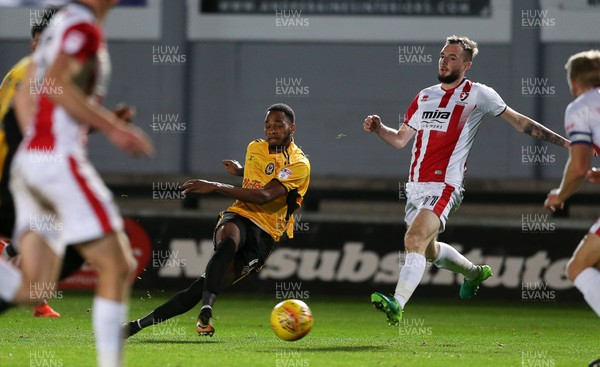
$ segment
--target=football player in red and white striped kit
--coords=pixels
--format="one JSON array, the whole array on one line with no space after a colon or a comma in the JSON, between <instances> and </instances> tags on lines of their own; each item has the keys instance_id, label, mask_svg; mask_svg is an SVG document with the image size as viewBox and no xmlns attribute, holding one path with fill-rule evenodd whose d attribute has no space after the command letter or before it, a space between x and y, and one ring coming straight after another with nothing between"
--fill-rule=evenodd
<instances>
[{"instance_id":1,"label":"football player in red and white striped kit","mask_svg":"<svg viewBox=\"0 0 600 367\"><path fill-rule=\"evenodd\" d=\"M406 186L407 199L405 220L408 226L404 239L406 253L405 264L401 269L394 297L377 292L372 294L371 300L376 308L385 312L391 325L397 325L401 319L403 309L423 276L427 260L431 260L438 267L462 274L465 278L459 293L462 299L472 298L481 283L493 274L489 265L475 265L451 246L437 240L437 235L444 230L448 215L461 204L463 189L462 185L468 155L483 117L487 114L502 117L518 131L568 149L569 141L535 121L511 109L492 88L466 79L465 74L471 67L473 58L478 52L477 44L468 38L453 35L447 38L438 61L438 79L441 83L424 89L418 93L409 107L402 126L398 129L391 128L383 124L379 116L370 114L365 120L363 127L365 131L374 133L387 144L399 149L404 147L414 137L408 182Z\"/></svg>"},{"instance_id":2,"label":"football player in red and white striped kit","mask_svg":"<svg viewBox=\"0 0 600 367\"><path fill-rule=\"evenodd\" d=\"M123 339L120 325L126 320L130 284L128 280L134 261L129 244L123 231L123 222L112 196L87 158L86 140L88 129L92 128L105 134L114 145L133 156L152 155L154 150L150 140L138 129L128 125L116 115L99 105L95 97L104 95L109 73L109 62L102 26L104 19L117 0L79 0L64 7L54 17L52 23L43 33L27 75L15 98L15 109L19 123L26 132L12 163L10 187L14 197L16 210L16 222L13 238L21 255L21 270L0 261L0 299L7 303L18 304L35 303L45 292L31 292L40 289L50 291L55 287L62 259L67 246L73 246L97 271L98 279L92 317L99 366L121 366L122 360Z\"/></svg>"}]
</instances>

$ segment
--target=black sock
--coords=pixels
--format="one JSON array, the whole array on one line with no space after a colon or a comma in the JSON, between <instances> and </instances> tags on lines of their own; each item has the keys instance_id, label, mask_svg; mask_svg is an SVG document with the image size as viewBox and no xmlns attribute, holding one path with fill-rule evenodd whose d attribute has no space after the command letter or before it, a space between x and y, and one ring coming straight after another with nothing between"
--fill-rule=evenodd
<instances>
[{"instance_id":1,"label":"black sock","mask_svg":"<svg viewBox=\"0 0 600 367\"><path fill-rule=\"evenodd\" d=\"M184 313L195 307L202 300L202 293L205 279L201 277L195 281L186 289L177 293L165 303L157 308L152 312L140 320L140 326L143 328L160 323L171 318Z\"/></svg>"},{"instance_id":2,"label":"black sock","mask_svg":"<svg viewBox=\"0 0 600 367\"><path fill-rule=\"evenodd\" d=\"M2 299L0 299L0 314L1 314L13 306L13 305L7 302Z\"/></svg>"},{"instance_id":3,"label":"black sock","mask_svg":"<svg viewBox=\"0 0 600 367\"><path fill-rule=\"evenodd\" d=\"M219 243L214 254L206 267L206 280L202 297L203 306L212 306L216 300L218 294L226 284L226 280L227 272L231 264L233 263L236 251L236 245L232 238L226 238Z\"/></svg>"}]
</instances>

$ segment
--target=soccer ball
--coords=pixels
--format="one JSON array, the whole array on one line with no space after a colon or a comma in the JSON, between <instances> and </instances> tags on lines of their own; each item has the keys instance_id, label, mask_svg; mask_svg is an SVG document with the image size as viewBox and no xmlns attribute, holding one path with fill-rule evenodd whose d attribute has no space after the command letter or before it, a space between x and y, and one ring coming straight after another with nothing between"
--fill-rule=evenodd
<instances>
[{"instance_id":1,"label":"soccer ball","mask_svg":"<svg viewBox=\"0 0 600 367\"><path fill-rule=\"evenodd\" d=\"M305 302L294 299L288 299L277 304L272 311L270 321L275 334L280 338L287 341L293 341L301 339L310 331L313 324L313 317L310 309Z\"/></svg>"}]
</instances>

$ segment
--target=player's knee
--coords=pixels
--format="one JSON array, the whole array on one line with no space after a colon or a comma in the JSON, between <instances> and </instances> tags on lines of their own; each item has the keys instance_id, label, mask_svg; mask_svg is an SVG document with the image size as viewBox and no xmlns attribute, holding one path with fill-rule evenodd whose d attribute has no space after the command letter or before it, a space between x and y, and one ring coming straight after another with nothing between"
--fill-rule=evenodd
<instances>
[{"instance_id":1,"label":"player's knee","mask_svg":"<svg viewBox=\"0 0 600 367\"><path fill-rule=\"evenodd\" d=\"M427 246L427 242L425 238L421 234L414 232L407 232L404 240L404 244L406 251L411 252L423 252Z\"/></svg>"}]
</instances>

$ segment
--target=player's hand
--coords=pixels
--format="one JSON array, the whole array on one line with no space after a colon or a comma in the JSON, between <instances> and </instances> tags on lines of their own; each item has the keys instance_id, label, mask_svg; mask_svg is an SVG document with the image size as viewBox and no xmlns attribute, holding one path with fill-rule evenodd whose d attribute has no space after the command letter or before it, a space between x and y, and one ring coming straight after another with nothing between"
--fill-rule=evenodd
<instances>
[{"instance_id":1,"label":"player's hand","mask_svg":"<svg viewBox=\"0 0 600 367\"><path fill-rule=\"evenodd\" d=\"M113 126L111 130L107 132L107 136L111 142L127 153L135 157L146 156L152 156L154 153L154 148L150 140L144 132L138 128L133 126L127 126L124 122L120 121Z\"/></svg>"},{"instance_id":2,"label":"player's hand","mask_svg":"<svg viewBox=\"0 0 600 367\"><path fill-rule=\"evenodd\" d=\"M369 115L364 121L363 127L364 131L369 132L376 132L381 126L381 120L379 116L377 115Z\"/></svg>"},{"instance_id":3,"label":"player's hand","mask_svg":"<svg viewBox=\"0 0 600 367\"><path fill-rule=\"evenodd\" d=\"M201 179L193 179L187 181L178 187L183 191L184 194L191 193L199 193L201 194L213 192L219 185L219 183L209 181Z\"/></svg>"},{"instance_id":4,"label":"player's hand","mask_svg":"<svg viewBox=\"0 0 600 367\"><path fill-rule=\"evenodd\" d=\"M136 115L136 111L135 107L128 105L124 103L120 103L115 106L115 108L112 112L120 119L126 122L127 123L131 123L135 117Z\"/></svg>"},{"instance_id":5,"label":"player's hand","mask_svg":"<svg viewBox=\"0 0 600 367\"><path fill-rule=\"evenodd\" d=\"M586 177L587 177L589 182L594 183L600 183L600 168L593 168L587 172Z\"/></svg>"},{"instance_id":6,"label":"player's hand","mask_svg":"<svg viewBox=\"0 0 600 367\"><path fill-rule=\"evenodd\" d=\"M558 209L563 209L564 205L564 202L558 198L559 189L557 188L550 191L544 203L544 208L553 212L554 212Z\"/></svg>"},{"instance_id":7,"label":"player's hand","mask_svg":"<svg viewBox=\"0 0 600 367\"><path fill-rule=\"evenodd\" d=\"M236 176L238 175L238 171L243 168L241 164L236 160L223 160L223 164L228 173L229 173Z\"/></svg>"}]
</instances>

